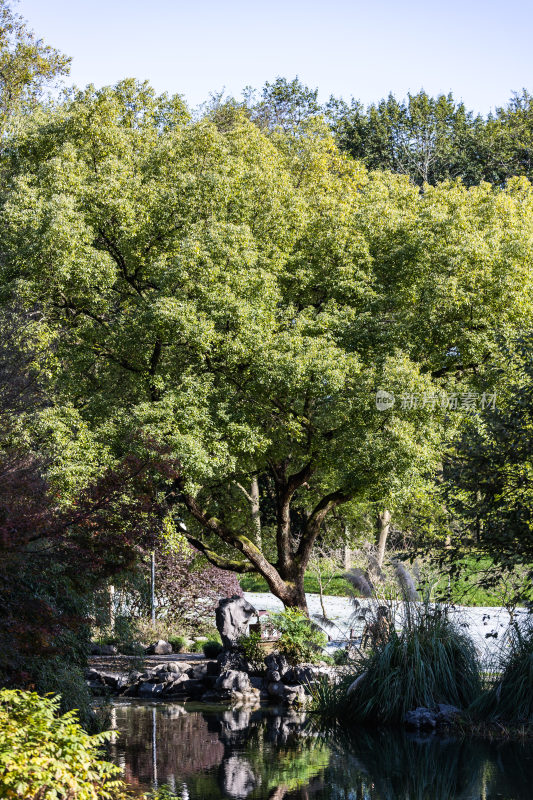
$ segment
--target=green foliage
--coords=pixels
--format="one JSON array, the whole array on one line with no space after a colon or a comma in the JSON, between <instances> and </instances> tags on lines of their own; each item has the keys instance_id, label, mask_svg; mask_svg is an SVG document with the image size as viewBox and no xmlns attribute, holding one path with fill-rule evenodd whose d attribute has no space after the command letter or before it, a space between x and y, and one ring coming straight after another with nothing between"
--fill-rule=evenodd
<instances>
[{"instance_id":1,"label":"green foliage","mask_svg":"<svg viewBox=\"0 0 533 800\"><path fill-rule=\"evenodd\" d=\"M269 591L268 585L264 578L254 573L250 573L244 575L239 578L239 582L242 589L247 592L264 592ZM331 579L328 578L326 594L334 596L349 596L350 592L350 585L340 573ZM304 589L306 593L319 593L319 585L317 576L307 571L304 578Z\"/></svg>"},{"instance_id":2,"label":"green foliage","mask_svg":"<svg viewBox=\"0 0 533 800\"><path fill-rule=\"evenodd\" d=\"M270 615L270 620L273 627L279 631L280 637L277 643L277 649L284 655L291 664L296 664L304 662L314 662L323 660L322 650L327 642L327 636L315 625L311 622L307 616L297 609L289 608L282 612Z\"/></svg>"},{"instance_id":3,"label":"green foliage","mask_svg":"<svg viewBox=\"0 0 533 800\"><path fill-rule=\"evenodd\" d=\"M532 490L533 460L532 434L533 428L533 336L525 334L513 343L501 346L500 356L506 363L499 368L500 380L495 408L487 408L469 423L451 451L445 465L445 485L446 501L456 520L450 551L457 565L466 552L472 551L480 558L487 557L510 574L513 569L524 567L528 570L533 560L533 494ZM523 575L522 586L517 586L517 597L523 601L531 594L531 584Z\"/></svg>"},{"instance_id":4,"label":"green foliage","mask_svg":"<svg viewBox=\"0 0 533 800\"><path fill-rule=\"evenodd\" d=\"M215 658L221 653L223 649L222 645L220 641L213 640L209 640L203 643L202 649L205 657L210 659Z\"/></svg>"},{"instance_id":5,"label":"green foliage","mask_svg":"<svg viewBox=\"0 0 533 800\"><path fill-rule=\"evenodd\" d=\"M118 777L121 769L100 759L99 751L105 741L109 739L110 733L102 733L90 736L81 727L73 711L58 717L59 700L41 697L35 693L29 693L12 690L2 690L0 694L0 792L4 798L75 797L79 800L111 800L120 794L123 786Z\"/></svg>"},{"instance_id":6,"label":"green foliage","mask_svg":"<svg viewBox=\"0 0 533 800\"><path fill-rule=\"evenodd\" d=\"M172 645L173 652L178 653L183 651L186 647L187 641L186 637L181 636L172 634L167 637L167 641Z\"/></svg>"},{"instance_id":7,"label":"green foliage","mask_svg":"<svg viewBox=\"0 0 533 800\"><path fill-rule=\"evenodd\" d=\"M262 664L264 657L264 653L259 644L261 640L261 634L256 631L251 631L248 636L241 636L238 643L247 661L256 664Z\"/></svg>"},{"instance_id":8,"label":"green foliage","mask_svg":"<svg viewBox=\"0 0 533 800\"><path fill-rule=\"evenodd\" d=\"M349 657L348 652L346 648L339 648L334 651L332 658L335 665L343 666L349 663Z\"/></svg>"},{"instance_id":9,"label":"green foliage","mask_svg":"<svg viewBox=\"0 0 533 800\"><path fill-rule=\"evenodd\" d=\"M529 619L525 624L514 623L511 628L508 640L502 652L499 666L501 671L493 686L473 702L469 710L474 717L514 724L533 724L533 625Z\"/></svg>"},{"instance_id":10,"label":"green foliage","mask_svg":"<svg viewBox=\"0 0 533 800\"><path fill-rule=\"evenodd\" d=\"M406 617L402 632L392 631L387 641L378 643L373 651L361 655L356 675L347 676L338 686L320 687L315 697L317 707L323 714L354 722L394 723L401 722L406 712L419 707L435 708L438 703L450 704L465 709L481 694L480 667L475 647L469 637L447 617L445 610L426 606L418 607L414 606ZM347 690L357 677L359 681L348 695Z\"/></svg>"},{"instance_id":11,"label":"green foliage","mask_svg":"<svg viewBox=\"0 0 533 800\"><path fill-rule=\"evenodd\" d=\"M13 123L13 117L19 113L35 107L44 88L53 84L55 78L68 74L70 59L35 37L32 31L28 29L23 19L13 11L10 0L0 0L0 71L2 78L0 93L0 131L3 136Z\"/></svg>"}]
</instances>

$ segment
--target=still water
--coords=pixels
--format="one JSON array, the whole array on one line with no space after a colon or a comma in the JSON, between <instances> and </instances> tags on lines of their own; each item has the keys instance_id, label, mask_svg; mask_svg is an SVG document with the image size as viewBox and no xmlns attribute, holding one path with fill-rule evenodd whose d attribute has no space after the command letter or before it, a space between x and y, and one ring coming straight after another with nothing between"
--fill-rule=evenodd
<instances>
[{"instance_id":1,"label":"still water","mask_svg":"<svg viewBox=\"0 0 533 800\"><path fill-rule=\"evenodd\" d=\"M259 800L400 800L533 800L533 744L482 742L430 735L426 736L387 731L354 730L349 734L332 734L318 728L312 715L270 711L246 712L167 703L158 704L116 703L112 710L112 726L120 733L111 744L111 758L124 769L125 778L135 791L167 784L185 800L217 800L224 798Z\"/></svg>"}]
</instances>

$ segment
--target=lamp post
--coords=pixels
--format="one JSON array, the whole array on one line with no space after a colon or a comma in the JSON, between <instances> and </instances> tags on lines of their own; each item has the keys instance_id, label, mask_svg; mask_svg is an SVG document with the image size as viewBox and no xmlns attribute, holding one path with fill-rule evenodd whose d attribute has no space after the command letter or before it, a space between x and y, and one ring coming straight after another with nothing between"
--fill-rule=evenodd
<instances>
[{"instance_id":1,"label":"lamp post","mask_svg":"<svg viewBox=\"0 0 533 800\"><path fill-rule=\"evenodd\" d=\"M153 549L151 552L151 617L152 625L155 626L155 552Z\"/></svg>"}]
</instances>

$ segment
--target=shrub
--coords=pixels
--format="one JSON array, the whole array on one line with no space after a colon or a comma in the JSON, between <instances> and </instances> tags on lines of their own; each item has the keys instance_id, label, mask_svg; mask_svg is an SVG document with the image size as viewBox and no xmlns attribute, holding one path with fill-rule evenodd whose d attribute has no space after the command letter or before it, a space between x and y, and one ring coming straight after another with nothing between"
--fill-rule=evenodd
<instances>
[{"instance_id":1,"label":"shrub","mask_svg":"<svg viewBox=\"0 0 533 800\"><path fill-rule=\"evenodd\" d=\"M81 726L73 710L59 717L60 697L46 698L32 692L5 689L0 691L0 797L12 800L44 800L48 798L84 800L134 800L133 796L119 777L121 773L120 768L102 759L100 753L103 743L111 737L111 731L89 735ZM175 794L165 785L156 790L137 796L137 800L179 800L179 796Z\"/></svg>"},{"instance_id":2,"label":"shrub","mask_svg":"<svg viewBox=\"0 0 533 800\"><path fill-rule=\"evenodd\" d=\"M500 720L507 722L533 724L533 622L529 620L525 625L514 624L510 633L509 646L501 661L501 673L500 678L494 686L478 698L474 702L469 710L474 716L495 721Z\"/></svg>"},{"instance_id":3,"label":"shrub","mask_svg":"<svg viewBox=\"0 0 533 800\"><path fill-rule=\"evenodd\" d=\"M348 676L332 690L321 689L315 696L316 708L324 714L351 721L385 723L400 722L408 711L422 706L433 709L441 702L463 708L468 707L481 692L480 667L475 648L469 636L447 617L445 610L412 604L401 633L392 628L388 640L379 642L369 653L361 653L357 674ZM348 689L357 677L359 681L348 694Z\"/></svg>"},{"instance_id":4,"label":"shrub","mask_svg":"<svg viewBox=\"0 0 533 800\"><path fill-rule=\"evenodd\" d=\"M185 648L187 643L187 639L182 636L173 635L169 635L167 640L172 646L173 652L177 653L182 652Z\"/></svg>"},{"instance_id":5,"label":"shrub","mask_svg":"<svg viewBox=\"0 0 533 800\"><path fill-rule=\"evenodd\" d=\"M340 648L335 650L333 654L333 662L335 665L342 666L349 664L349 656L347 648Z\"/></svg>"},{"instance_id":6,"label":"shrub","mask_svg":"<svg viewBox=\"0 0 533 800\"><path fill-rule=\"evenodd\" d=\"M12 690L2 690L0 694L0 795L9 798L31 798L51 796L64 797L74 797L78 800L104 800L118 796L124 786L118 778L121 769L100 759L99 750L105 740L109 738L108 732L90 736L81 727L73 711L58 717L59 698L42 698L38 694Z\"/></svg>"},{"instance_id":7,"label":"shrub","mask_svg":"<svg viewBox=\"0 0 533 800\"><path fill-rule=\"evenodd\" d=\"M206 658L216 658L220 653L223 649L222 644L218 641L214 640L210 640L203 643L203 652Z\"/></svg>"},{"instance_id":8,"label":"shrub","mask_svg":"<svg viewBox=\"0 0 533 800\"><path fill-rule=\"evenodd\" d=\"M281 634L278 643L279 652L286 656L289 663L294 664L305 662L315 662L323 659L322 650L327 642L327 637L317 626L312 623L304 613L297 609L286 609L285 611L271 615L272 624Z\"/></svg>"},{"instance_id":9,"label":"shrub","mask_svg":"<svg viewBox=\"0 0 533 800\"><path fill-rule=\"evenodd\" d=\"M256 631L251 631L249 635L240 637L238 644L248 662L255 664L261 664L264 659L264 654L259 644L261 640L261 634Z\"/></svg>"}]
</instances>

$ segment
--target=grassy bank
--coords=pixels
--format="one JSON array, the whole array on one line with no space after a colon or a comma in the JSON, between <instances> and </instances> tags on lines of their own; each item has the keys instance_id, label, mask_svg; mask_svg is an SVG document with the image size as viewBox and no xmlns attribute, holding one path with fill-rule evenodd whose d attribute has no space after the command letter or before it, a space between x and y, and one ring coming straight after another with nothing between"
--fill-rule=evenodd
<instances>
[{"instance_id":1,"label":"grassy bank","mask_svg":"<svg viewBox=\"0 0 533 800\"><path fill-rule=\"evenodd\" d=\"M460 573L449 580L447 576L443 576L437 580L432 589L432 599L439 597L444 598L447 602L459 605L487 607L499 607L505 604L506 594L506 587L502 585L491 585L488 579L493 563L490 559L480 559L470 558L464 560ZM326 576L323 580L323 591L325 595L346 597L353 596L353 589L348 581L344 577L344 572L338 572L330 576ZM251 573L240 576L239 583L244 592L268 592L269 588L265 580L258 574ZM309 572L304 577L304 588L307 593L320 593L320 588L317 576Z\"/></svg>"}]
</instances>

